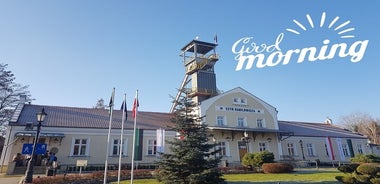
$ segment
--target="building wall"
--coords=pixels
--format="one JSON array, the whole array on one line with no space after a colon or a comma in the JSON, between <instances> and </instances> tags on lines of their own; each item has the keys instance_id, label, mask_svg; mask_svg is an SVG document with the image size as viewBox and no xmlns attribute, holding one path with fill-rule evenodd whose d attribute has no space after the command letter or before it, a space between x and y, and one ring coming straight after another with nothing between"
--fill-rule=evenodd
<instances>
[{"instance_id":1,"label":"building wall","mask_svg":"<svg viewBox=\"0 0 380 184\"><path fill-rule=\"evenodd\" d=\"M59 150L56 154L58 161L61 165L76 165L77 160L87 160L87 165L104 165L106 156L108 129L74 128L41 127L41 133L63 133L64 137L56 142L54 138L42 137L40 138L44 139L47 146L47 150ZM10 138L15 142L8 147L8 154L4 155L4 161L0 160L4 163L5 168L12 159L12 157L17 153L22 153L23 144L29 143L33 144L34 137L24 137L23 141L21 141L22 137L16 138L15 136L17 132L25 132L24 127L18 126L13 126L13 130L10 132ZM156 130L144 130L142 144L142 160L136 162L141 163L153 163L157 158L154 154L154 149L149 152L148 147L149 140L157 140ZM133 130L124 130L124 139L126 140L125 147L125 154L122 158L122 163L131 164L133 144ZM113 150L113 139L120 139L120 130L111 130L110 143L108 147L109 150L108 165L117 165L120 157L112 154ZM87 140L85 155L73 155L73 149L76 139L85 139ZM174 132L166 131L165 135L166 135L165 139L170 139L174 138L175 134ZM155 142L150 141L151 145Z\"/></svg>"},{"instance_id":2,"label":"building wall","mask_svg":"<svg viewBox=\"0 0 380 184\"><path fill-rule=\"evenodd\" d=\"M272 152L276 155L279 156L281 152L280 149L281 145L278 143L277 134L272 131L278 131L277 112L274 107L271 106L250 94L240 88L236 88L232 90L202 102L200 110L201 116L205 116L204 123L208 123L208 126L217 127L211 131L215 139L219 142L223 142L229 149L223 159L232 164L240 166L242 153L239 154L239 144L245 144L241 142L245 131L248 135L249 141L246 143L248 147L247 152L256 152L260 151L260 144L263 151L263 144L265 144L265 150ZM245 123L243 126L237 122L239 118L245 118ZM224 124L220 124L218 117L224 117ZM262 126L257 125L259 120L262 120Z\"/></svg>"},{"instance_id":3,"label":"building wall","mask_svg":"<svg viewBox=\"0 0 380 184\"><path fill-rule=\"evenodd\" d=\"M300 140L302 140L302 144L305 160L310 161L314 161L318 159L322 162L349 162L351 157L359 154L359 147L361 147L362 154L371 154L370 149L367 145L367 139L357 139L349 138L352 142L354 154L353 156L348 149L347 138L330 138L332 151L327 151L328 143L327 137L291 137L281 142L283 150L283 154L281 159L292 158L296 160L303 160ZM290 154L288 150L288 144L294 144L294 155ZM308 144L312 146L312 150L313 148L312 155L308 149ZM343 149L346 145L347 151Z\"/></svg>"},{"instance_id":4,"label":"building wall","mask_svg":"<svg viewBox=\"0 0 380 184\"><path fill-rule=\"evenodd\" d=\"M278 130L277 115L274 108L270 107L241 90L238 89L230 93L222 94L207 101L201 103L201 115L206 115L205 121L209 126L213 126L217 125L217 116L225 116L225 126L232 127L237 127L238 117L246 117L246 128L260 128L257 124L258 119L263 119L263 128L274 129Z\"/></svg>"}]
</instances>

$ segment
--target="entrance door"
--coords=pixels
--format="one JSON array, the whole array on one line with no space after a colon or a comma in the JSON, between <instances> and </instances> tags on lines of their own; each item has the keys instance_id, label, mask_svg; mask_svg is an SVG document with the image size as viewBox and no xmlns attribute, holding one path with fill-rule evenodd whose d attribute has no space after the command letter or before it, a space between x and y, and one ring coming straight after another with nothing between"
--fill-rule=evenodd
<instances>
[{"instance_id":1,"label":"entrance door","mask_svg":"<svg viewBox=\"0 0 380 184\"><path fill-rule=\"evenodd\" d=\"M248 149L247 148L247 143L244 141L238 141L238 146L240 161L242 161L243 156L246 154Z\"/></svg>"}]
</instances>

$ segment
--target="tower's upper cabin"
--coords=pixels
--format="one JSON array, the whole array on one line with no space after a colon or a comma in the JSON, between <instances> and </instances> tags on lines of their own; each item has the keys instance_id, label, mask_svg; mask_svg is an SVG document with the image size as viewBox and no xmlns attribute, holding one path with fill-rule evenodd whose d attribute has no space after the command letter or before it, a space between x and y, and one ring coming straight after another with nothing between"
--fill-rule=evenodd
<instances>
[{"instance_id":1,"label":"tower's upper cabin","mask_svg":"<svg viewBox=\"0 0 380 184\"><path fill-rule=\"evenodd\" d=\"M213 70L213 67L215 63L219 58L215 51L216 43L210 43L197 40L193 40L190 42L181 49L182 53L179 55L183 57L183 61L186 68L186 74L191 74L199 70Z\"/></svg>"}]
</instances>

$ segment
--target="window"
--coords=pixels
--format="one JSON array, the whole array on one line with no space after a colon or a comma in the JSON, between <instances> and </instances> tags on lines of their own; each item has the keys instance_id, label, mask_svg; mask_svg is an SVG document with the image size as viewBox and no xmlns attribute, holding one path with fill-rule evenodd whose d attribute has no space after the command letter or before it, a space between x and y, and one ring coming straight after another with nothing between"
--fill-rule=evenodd
<instances>
[{"instance_id":1,"label":"window","mask_svg":"<svg viewBox=\"0 0 380 184\"><path fill-rule=\"evenodd\" d=\"M295 154L294 144L292 143L287 143L287 147L288 155L290 156L294 156Z\"/></svg>"},{"instance_id":2,"label":"window","mask_svg":"<svg viewBox=\"0 0 380 184\"><path fill-rule=\"evenodd\" d=\"M217 147L220 149L221 149L220 154L222 156L229 156L229 153L228 142L219 142Z\"/></svg>"},{"instance_id":3,"label":"window","mask_svg":"<svg viewBox=\"0 0 380 184\"><path fill-rule=\"evenodd\" d=\"M88 143L89 143L88 139L84 138L77 138L79 139L74 139L73 142L72 149L71 154L72 152L72 156L87 156L88 154L88 146L89 148Z\"/></svg>"},{"instance_id":4,"label":"window","mask_svg":"<svg viewBox=\"0 0 380 184\"><path fill-rule=\"evenodd\" d=\"M238 117L237 122L237 126L240 127L246 127L247 125L246 121L246 117Z\"/></svg>"},{"instance_id":5,"label":"window","mask_svg":"<svg viewBox=\"0 0 380 184\"><path fill-rule=\"evenodd\" d=\"M245 98L233 98L233 102L234 104L243 105L247 105L247 99Z\"/></svg>"},{"instance_id":6,"label":"window","mask_svg":"<svg viewBox=\"0 0 380 184\"><path fill-rule=\"evenodd\" d=\"M342 149L344 156L347 156L345 157L349 156L348 147L347 149L347 144L342 144Z\"/></svg>"},{"instance_id":7,"label":"window","mask_svg":"<svg viewBox=\"0 0 380 184\"><path fill-rule=\"evenodd\" d=\"M217 116L217 125L220 126L224 126L225 124L225 117L223 116Z\"/></svg>"},{"instance_id":8,"label":"window","mask_svg":"<svg viewBox=\"0 0 380 184\"><path fill-rule=\"evenodd\" d=\"M363 154L363 151L362 144L357 144L358 153L361 154Z\"/></svg>"},{"instance_id":9,"label":"window","mask_svg":"<svg viewBox=\"0 0 380 184\"><path fill-rule=\"evenodd\" d=\"M157 150L156 149L156 140L150 139L152 140L148 140L148 144L147 147L148 145L147 151L147 155L155 155Z\"/></svg>"},{"instance_id":10,"label":"window","mask_svg":"<svg viewBox=\"0 0 380 184\"><path fill-rule=\"evenodd\" d=\"M306 144L307 154L309 156L315 156L314 145L312 143L308 143Z\"/></svg>"},{"instance_id":11,"label":"window","mask_svg":"<svg viewBox=\"0 0 380 184\"><path fill-rule=\"evenodd\" d=\"M120 151L120 139L113 139L112 150L111 154L114 156L115 156L119 155ZM122 146L123 150L122 151L122 155L126 155L127 151L126 152L127 147L126 145L126 141L127 140L123 139Z\"/></svg>"},{"instance_id":12,"label":"window","mask_svg":"<svg viewBox=\"0 0 380 184\"><path fill-rule=\"evenodd\" d=\"M268 150L267 145L265 142L259 142L259 150L260 152Z\"/></svg>"},{"instance_id":13,"label":"window","mask_svg":"<svg viewBox=\"0 0 380 184\"><path fill-rule=\"evenodd\" d=\"M329 153L328 148L326 143L325 146L326 155L329 156Z\"/></svg>"},{"instance_id":14,"label":"window","mask_svg":"<svg viewBox=\"0 0 380 184\"><path fill-rule=\"evenodd\" d=\"M260 128L264 128L264 123L263 119L257 119L257 127Z\"/></svg>"}]
</instances>

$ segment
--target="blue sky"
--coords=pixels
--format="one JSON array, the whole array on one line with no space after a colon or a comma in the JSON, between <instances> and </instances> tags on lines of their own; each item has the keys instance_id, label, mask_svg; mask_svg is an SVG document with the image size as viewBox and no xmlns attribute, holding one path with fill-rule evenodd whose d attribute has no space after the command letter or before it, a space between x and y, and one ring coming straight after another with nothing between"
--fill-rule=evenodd
<instances>
[{"instance_id":1,"label":"blue sky","mask_svg":"<svg viewBox=\"0 0 380 184\"><path fill-rule=\"evenodd\" d=\"M36 104L81 107L93 107L101 97L107 102L114 86L116 90L116 107L120 106L125 92L130 109L137 89L139 90L140 110L166 112L170 111L171 101L184 76L184 67L180 55L181 48L197 36L203 41L212 42L215 34L219 37L217 51L221 57L215 67L218 90L227 91L239 86L277 108L279 119L312 122L323 122L327 116L338 122L340 117L355 112L364 112L380 119L380 84L379 60L376 55L380 46L378 19L380 19L379 2L347 1L298 1L292 0L276 1L272 0L260 1L245 0L233 1L168 1L127 0L123 1L74 0L63 1L51 0L17 1L0 1L0 62L9 64L8 68L16 75L16 81L21 84L28 85ZM242 37L252 37L257 44L273 44L280 33L285 33L280 45L282 51L314 47L320 50L323 40L329 39L328 49L334 44L345 43L349 46L358 41L369 40L362 59L358 62L350 62L351 57L339 57L337 53L332 59L298 62L295 54L287 65L279 64L275 66L236 71L237 61L232 50L233 44ZM350 21L344 28L355 28L348 33L355 38L340 38L337 31L326 27L335 17L339 17L335 26ZM325 12L325 24L321 28L319 25L323 12ZM296 29L301 33L297 35L285 30L289 28ZM302 30L293 20L303 24L307 30ZM313 29L307 19L307 13L315 25ZM272 53L267 52L265 58Z\"/></svg>"}]
</instances>

